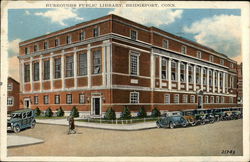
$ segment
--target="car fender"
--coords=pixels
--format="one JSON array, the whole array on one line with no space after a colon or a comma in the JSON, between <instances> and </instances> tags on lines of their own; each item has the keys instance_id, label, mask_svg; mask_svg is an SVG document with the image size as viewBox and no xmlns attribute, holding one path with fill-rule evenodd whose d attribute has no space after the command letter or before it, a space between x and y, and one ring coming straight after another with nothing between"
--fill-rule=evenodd
<instances>
[{"instance_id":1,"label":"car fender","mask_svg":"<svg viewBox=\"0 0 250 162\"><path fill-rule=\"evenodd\" d=\"M19 126L21 128L20 124L18 123L13 123L12 127L14 128L15 126Z\"/></svg>"}]
</instances>

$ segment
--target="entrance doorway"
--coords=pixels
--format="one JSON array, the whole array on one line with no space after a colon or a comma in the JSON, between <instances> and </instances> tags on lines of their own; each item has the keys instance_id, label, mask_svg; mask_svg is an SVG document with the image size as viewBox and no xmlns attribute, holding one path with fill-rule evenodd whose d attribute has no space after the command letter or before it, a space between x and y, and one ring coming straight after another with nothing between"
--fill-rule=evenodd
<instances>
[{"instance_id":1,"label":"entrance doorway","mask_svg":"<svg viewBox=\"0 0 250 162\"><path fill-rule=\"evenodd\" d=\"M30 99L29 98L25 98L24 101L24 108L30 108Z\"/></svg>"},{"instance_id":2,"label":"entrance doorway","mask_svg":"<svg viewBox=\"0 0 250 162\"><path fill-rule=\"evenodd\" d=\"M101 97L93 97L92 100L92 114L95 115L101 115Z\"/></svg>"},{"instance_id":3,"label":"entrance doorway","mask_svg":"<svg viewBox=\"0 0 250 162\"><path fill-rule=\"evenodd\" d=\"M203 109L203 95L198 95L198 109Z\"/></svg>"}]
</instances>

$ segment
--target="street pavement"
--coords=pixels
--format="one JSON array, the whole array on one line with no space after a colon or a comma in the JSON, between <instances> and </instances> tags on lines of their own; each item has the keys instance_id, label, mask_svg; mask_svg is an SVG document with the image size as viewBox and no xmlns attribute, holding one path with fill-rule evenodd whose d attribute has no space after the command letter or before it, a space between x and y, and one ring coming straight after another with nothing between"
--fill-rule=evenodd
<instances>
[{"instance_id":1,"label":"street pavement","mask_svg":"<svg viewBox=\"0 0 250 162\"><path fill-rule=\"evenodd\" d=\"M147 129L156 128L156 123L155 121L151 122L136 123L132 124L107 124L99 123L87 122L83 122L75 121L75 125L80 127L93 128L103 129L118 130L133 131L138 130L142 130ZM39 123L46 124L63 125L69 125L67 120L65 119L36 119L36 122Z\"/></svg>"}]
</instances>

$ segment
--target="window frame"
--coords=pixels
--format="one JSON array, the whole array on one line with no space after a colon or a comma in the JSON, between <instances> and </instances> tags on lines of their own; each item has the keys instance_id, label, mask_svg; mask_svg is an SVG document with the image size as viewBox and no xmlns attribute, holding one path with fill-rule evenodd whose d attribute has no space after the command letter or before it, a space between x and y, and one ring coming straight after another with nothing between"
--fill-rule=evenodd
<instances>
[{"instance_id":1,"label":"window frame","mask_svg":"<svg viewBox=\"0 0 250 162\"><path fill-rule=\"evenodd\" d=\"M30 82L30 78L31 80L30 75L30 64L24 64L24 82Z\"/></svg>"},{"instance_id":2,"label":"window frame","mask_svg":"<svg viewBox=\"0 0 250 162\"><path fill-rule=\"evenodd\" d=\"M39 81L40 79L40 68L39 64L41 63L38 62L34 62L33 65L33 81Z\"/></svg>"},{"instance_id":3,"label":"window frame","mask_svg":"<svg viewBox=\"0 0 250 162\"><path fill-rule=\"evenodd\" d=\"M7 106L14 106L14 97L12 96L8 96L7 99ZM11 100L11 104L10 102Z\"/></svg>"},{"instance_id":4,"label":"window frame","mask_svg":"<svg viewBox=\"0 0 250 162\"><path fill-rule=\"evenodd\" d=\"M66 44L71 44L72 42L72 36L71 35L67 35L66 38Z\"/></svg>"},{"instance_id":5,"label":"window frame","mask_svg":"<svg viewBox=\"0 0 250 162\"><path fill-rule=\"evenodd\" d=\"M7 89L8 91L12 91L13 89L13 83L8 83L7 85Z\"/></svg>"},{"instance_id":6,"label":"window frame","mask_svg":"<svg viewBox=\"0 0 250 162\"><path fill-rule=\"evenodd\" d=\"M202 52L201 51L197 51L196 53L196 57L200 59L202 59Z\"/></svg>"},{"instance_id":7,"label":"window frame","mask_svg":"<svg viewBox=\"0 0 250 162\"><path fill-rule=\"evenodd\" d=\"M84 104L85 102L85 95L83 94L79 94L79 104Z\"/></svg>"},{"instance_id":8,"label":"window frame","mask_svg":"<svg viewBox=\"0 0 250 162\"><path fill-rule=\"evenodd\" d=\"M162 47L165 49L169 49L169 40L165 39L163 39L162 42Z\"/></svg>"},{"instance_id":9,"label":"window frame","mask_svg":"<svg viewBox=\"0 0 250 162\"><path fill-rule=\"evenodd\" d=\"M60 96L59 94L56 94L54 100L55 98L55 104L60 104L60 99L61 101Z\"/></svg>"},{"instance_id":10,"label":"window frame","mask_svg":"<svg viewBox=\"0 0 250 162\"><path fill-rule=\"evenodd\" d=\"M50 80L50 60L46 60L44 61L43 62L43 80Z\"/></svg>"},{"instance_id":11,"label":"window frame","mask_svg":"<svg viewBox=\"0 0 250 162\"><path fill-rule=\"evenodd\" d=\"M44 45L43 43L44 47L44 51L45 50L49 48L49 44L48 41L44 41Z\"/></svg>"},{"instance_id":12,"label":"window frame","mask_svg":"<svg viewBox=\"0 0 250 162\"><path fill-rule=\"evenodd\" d=\"M101 27L97 26L93 28L93 37L97 37L100 36L100 28Z\"/></svg>"},{"instance_id":13,"label":"window frame","mask_svg":"<svg viewBox=\"0 0 250 162\"><path fill-rule=\"evenodd\" d=\"M72 55L68 56L66 56L65 61L65 77L69 78L67 77L73 77L74 75L74 56Z\"/></svg>"},{"instance_id":14,"label":"window frame","mask_svg":"<svg viewBox=\"0 0 250 162\"><path fill-rule=\"evenodd\" d=\"M44 102L44 104L47 105L49 104L49 95L45 95L43 96Z\"/></svg>"},{"instance_id":15,"label":"window frame","mask_svg":"<svg viewBox=\"0 0 250 162\"><path fill-rule=\"evenodd\" d=\"M214 56L213 55L209 55L209 60L210 62L214 62Z\"/></svg>"},{"instance_id":16,"label":"window frame","mask_svg":"<svg viewBox=\"0 0 250 162\"><path fill-rule=\"evenodd\" d=\"M187 46L183 45L181 47L181 53L183 54L187 54Z\"/></svg>"},{"instance_id":17,"label":"window frame","mask_svg":"<svg viewBox=\"0 0 250 162\"><path fill-rule=\"evenodd\" d=\"M38 105L39 103L39 97L38 96L34 96L34 105Z\"/></svg>"},{"instance_id":18,"label":"window frame","mask_svg":"<svg viewBox=\"0 0 250 162\"><path fill-rule=\"evenodd\" d=\"M82 53L78 54L78 76L86 76L88 73L88 64L87 57L87 53ZM84 61L85 59L85 63ZM81 58L82 57L84 58ZM81 60L82 59L84 60Z\"/></svg>"},{"instance_id":19,"label":"window frame","mask_svg":"<svg viewBox=\"0 0 250 162\"><path fill-rule=\"evenodd\" d=\"M190 95L190 103L196 103L196 99L195 95Z\"/></svg>"},{"instance_id":20,"label":"window frame","mask_svg":"<svg viewBox=\"0 0 250 162\"><path fill-rule=\"evenodd\" d=\"M136 51L130 51L129 54L129 74L133 76L139 76L140 74L140 68L139 70L140 64L140 53ZM132 66L133 62L132 57L135 57L136 59L136 66ZM136 72L135 70L134 72L135 69L132 67L136 67Z\"/></svg>"},{"instance_id":21,"label":"window frame","mask_svg":"<svg viewBox=\"0 0 250 162\"><path fill-rule=\"evenodd\" d=\"M102 72L102 55L101 50L95 50L97 51L93 51L92 62L93 60L92 69L93 67L92 74L101 74Z\"/></svg>"},{"instance_id":22,"label":"window frame","mask_svg":"<svg viewBox=\"0 0 250 162\"><path fill-rule=\"evenodd\" d=\"M139 97L139 92L130 92L130 103L135 104L140 103L139 100L140 102ZM131 97L136 97L134 96L132 95L136 94L138 96L136 96L138 98L133 98Z\"/></svg>"},{"instance_id":23,"label":"window frame","mask_svg":"<svg viewBox=\"0 0 250 162\"><path fill-rule=\"evenodd\" d=\"M85 40L85 31L80 31L79 36L79 40L81 41Z\"/></svg>"},{"instance_id":24,"label":"window frame","mask_svg":"<svg viewBox=\"0 0 250 162\"><path fill-rule=\"evenodd\" d=\"M179 94L174 94L174 99L173 103L177 104L180 103L180 99ZM178 97L178 101L177 103L177 98L175 97Z\"/></svg>"},{"instance_id":25,"label":"window frame","mask_svg":"<svg viewBox=\"0 0 250 162\"><path fill-rule=\"evenodd\" d=\"M54 78L57 79L61 78L62 76L61 77L62 71L62 63L61 62L62 58L54 58Z\"/></svg>"},{"instance_id":26,"label":"window frame","mask_svg":"<svg viewBox=\"0 0 250 162\"><path fill-rule=\"evenodd\" d=\"M66 94L66 104L72 104L73 100L73 98L72 94Z\"/></svg>"},{"instance_id":27,"label":"window frame","mask_svg":"<svg viewBox=\"0 0 250 162\"><path fill-rule=\"evenodd\" d=\"M170 104L170 96L171 98L170 94L165 94L164 97L164 103L166 104Z\"/></svg>"},{"instance_id":28,"label":"window frame","mask_svg":"<svg viewBox=\"0 0 250 162\"><path fill-rule=\"evenodd\" d=\"M187 94L183 94L182 97L182 103L188 103L188 95Z\"/></svg>"},{"instance_id":29,"label":"window frame","mask_svg":"<svg viewBox=\"0 0 250 162\"><path fill-rule=\"evenodd\" d=\"M136 40L134 41L138 40L138 31L133 29L131 29L130 32L130 36L131 40ZM131 34L135 33L135 36Z\"/></svg>"},{"instance_id":30,"label":"window frame","mask_svg":"<svg viewBox=\"0 0 250 162\"><path fill-rule=\"evenodd\" d=\"M37 52L39 50L39 46L36 44L34 44L34 50L33 48L34 52Z\"/></svg>"},{"instance_id":31,"label":"window frame","mask_svg":"<svg viewBox=\"0 0 250 162\"><path fill-rule=\"evenodd\" d=\"M61 39L57 38L55 40L55 47L61 46L60 45L60 40Z\"/></svg>"}]
</instances>

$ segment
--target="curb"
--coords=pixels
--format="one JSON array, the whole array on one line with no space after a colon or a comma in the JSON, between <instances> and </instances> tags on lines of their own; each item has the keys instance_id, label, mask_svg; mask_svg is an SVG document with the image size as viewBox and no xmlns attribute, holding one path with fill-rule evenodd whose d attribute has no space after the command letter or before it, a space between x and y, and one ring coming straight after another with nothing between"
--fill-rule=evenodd
<instances>
[{"instance_id":1,"label":"curb","mask_svg":"<svg viewBox=\"0 0 250 162\"><path fill-rule=\"evenodd\" d=\"M13 140L12 143L7 141L7 148L19 147L38 144L44 143L44 140L31 137L27 136L11 135L7 135L7 139L9 140ZM21 143L19 142L22 141Z\"/></svg>"}]
</instances>

